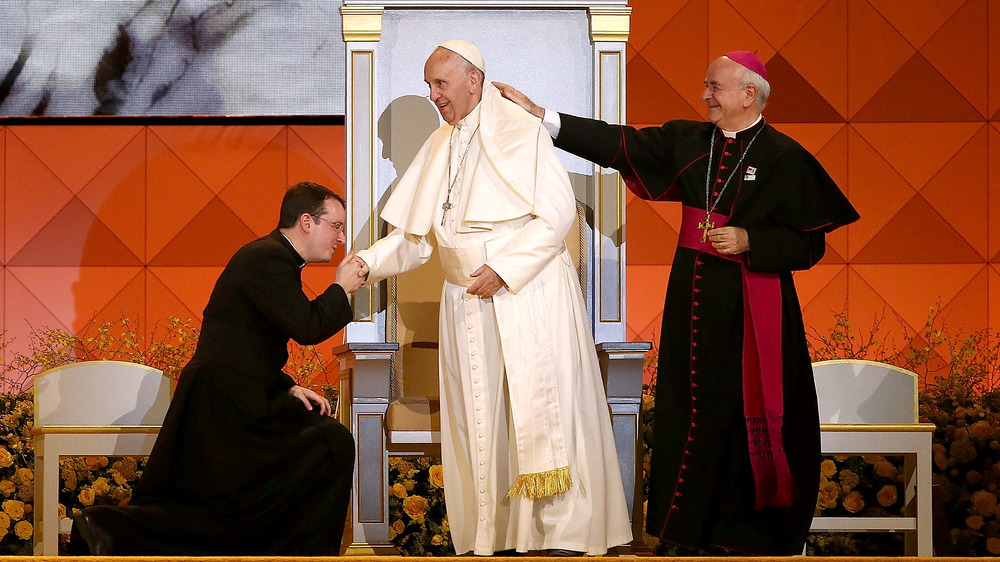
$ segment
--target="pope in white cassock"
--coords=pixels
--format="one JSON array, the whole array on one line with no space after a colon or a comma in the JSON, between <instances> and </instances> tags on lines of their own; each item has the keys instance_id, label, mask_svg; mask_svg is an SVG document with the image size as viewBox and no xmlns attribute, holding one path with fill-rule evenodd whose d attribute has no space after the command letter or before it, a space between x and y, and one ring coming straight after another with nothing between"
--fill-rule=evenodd
<instances>
[{"instance_id":1,"label":"pope in white cassock","mask_svg":"<svg viewBox=\"0 0 1000 562\"><path fill-rule=\"evenodd\" d=\"M632 539L605 393L580 287L564 241L577 213L567 173L540 121L502 97L493 85L485 82L484 61L472 43L454 40L440 44L426 62L424 72L431 98L447 123L432 133L391 194L380 216L395 229L358 256L369 266L369 283L425 264L436 245L446 277L441 297L439 347L442 449L446 506L456 552L489 555L499 551L548 550L550 555L599 555Z\"/></svg>"}]
</instances>

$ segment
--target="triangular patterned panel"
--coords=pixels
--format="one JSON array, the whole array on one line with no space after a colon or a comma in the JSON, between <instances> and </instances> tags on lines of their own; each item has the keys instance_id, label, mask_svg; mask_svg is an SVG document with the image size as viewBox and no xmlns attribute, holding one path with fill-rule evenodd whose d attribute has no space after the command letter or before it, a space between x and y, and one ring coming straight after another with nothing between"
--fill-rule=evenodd
<instances>
[{"instance_id":1,"label":"triangular patterned panel","mask_svg":"<svg viewBox=\"0 0 1000 562\"><path fill-rule=\"evenodd\" d=\"M1000 10L994 9L987 10L988 29L987 48L988 46L987 61L987 68L992 69L1000 68ZM988 101L989 101L987 114L992 115L991 120L997 120L1000 116L1000 80L991 80L986 80L988 87Z\"/></svg>"},{"instance_id":2,"label":"triangular patterned panel","mask_svg":"<svg viewBox=\"0 0 1000 562\"><path fill-rule=\"evenodd\" d=\"M962 149L920 190L920 194L978 253L985 260L988 255L988 207L989 196L987 170L987 143L989 126L984 124Z\"/></svg>"},{"instance_id":3,"label":"triangular patterned panel","mask_svg":"<svg viewBox=\"0 0 1000 562\"><path fill-rule=\"evenodd\" d=\"M900 325L897 321L896 312L885 298L876 291L852 266L848 268L848 286L849 319L853 332L859 334L871 335L878 341L887 342L892 338L892 334L897 334L895 341L900 342L899 334L904 329L913 331L907 324Z\"/></svg>"},{"instance_id":4,"label":"triangular patterned panel","mask_svg":"<svg viewBox=\"0 0 1000 562\"><path fill-rule=\"evenodd\" d=\"M271 126L237 126L189 126L183 127L161 126L150 127L150 131L175 153L213 192L218 193L265 147L279 134L284 131L284 127L279 125Z\"/></svg>"},{"instance_id":5,"label":"triangular patterned panel","mask_svg":"<svg viewBox=\"0 0 1000 562\"><path fill-rule=\"evenodd\" d=\"M5 287L7 274L6 271L6 267L0 267L0 295L6 295ZM5 330L4 324L6 317L4 304L6 299L0 298L0 334ZM3 361L3 357L0 355L0 365Z\"/></svg>"},{"instance_id":6,"label":"triangular patterned panel","mask_svg":"<svg viewBox=\"0 0 1000 562\"><path fill-rule=\"evenodd\" d=\"M148 263L152 266L224 266L241 246L259 237L217 197L205 206L203 210L152 259Z\"/></svg>"},{"instance_id":7,"label":"triangular patterned panel","mask_svg":"<svg viewBox=\"0 0 1000 562\"><path fill-rule=\"evenodd\" d=\"M652 322L656 322L655 327L659 333L659 325L664 303L667 281L671 270L670 266L658 265L633 265L629 264L626 272L629 289L626 295L627 317L628 323L639 332L643 330Z\"/></svg>"},{"instance_id":8,"label":"triangular patterned panel","mask_svg":"<svg viewBox=\"0 0 1000 562\"><path fill-rule=\"evenodd\" d=\"M343 185L346 174L346 127L337 125L312 126L298 125L290 126L289 147L297 146L295 136L306 144L314 155L323 161L326 165L339 179L338 185ZM287 183L291 184L302 180L291 180Z\"/></svg>"},{"instance_id":9,"label":"triangular patterned panel","mask_svg":"<svg viewBox=\"0 0 1000 562\"><path fill-rule=\"evenodd\" d=\"M647 203L653 211L660 216L670 230L667 234L676 238L681 228L682 218L683 213L681 204L675 202L655 201L647 201ZM633 194L629 193L630 197ZM635 199L640 199L636 196Z\"/></svg>"},{"instance_id":10,"label":"triangular patterned panel","mask_svg":"<svg viewBox=\"0 0 1000 562\"><path fill-rule=\"evenodd\" d=\"M78 197L116 237L141 259L145 257L145 243L146 221L136 219L137 211L146 209L146 137L144 129L113 158L106 165L93 179L79 191Z\"/></svg>"},{"instance_id":11,"label":"triangular patterned panel","mask_svg":"<svg viewBox=\"0 0 1000 562\"><path fill-rule=\"evenodd\" d=\"M700 99L708 61L708 0L692 0L684 6L640 52L648 62L686 102L696 114L703 115L704 103ZM641 80L634 81L632 75L632 66L628 67L628 93L639 87L647 87ZM662 123L663 119L646 120L634 118L634 122L652 122ZM683 118L689 113L680 111L678 106L679 113L667 118ZM633 122L631 114L632 108L628 106L629 122Z\"/></svg>"},{"instance_id":12,"label":"triangular patterned panel","mask_svg":"<svg viewBox=\"0 0 1000 562\"><path fill-rule=\"evenodd\" d=\"M777 46L772 45L764 36L759 33L745 17L734 9L727 0L710 0L709 5L708 22L709 26L708 35L708 52L710 60L734 50L747 50L755 52L766 63L773 57L777 50Z\"/></svg>"},{"instance_id":13,"label":"triangular patterned panel","mask_svg":"<svg viewBox=\"0 0 1000 562\"><path fill-rule=\"evenodd\" d=\"M147 328L153 325L146 320L146 272L144 267L110 300L100 310L96 310L92 313L93 323L99 325L103 322L117 322L124 318L130 319L130 325L134 328L144 337L148 336ZM85 272L81 277L86 278L89 274Z\"/></svg>"},{"instance_id":14,"label":"triangular patterned panel","mask_svg":"<svg viewBox=\"0 0 1000 562\"><path fill-rule=\"evenodd\" d=\"M989 295L988 304L989 316L988 325L991 334L996 334L1000 333L1000 266L994 264L990 264L988 270L988 285Z\"/></svg>"},{"instance_id":15,"label":"triangular patterned panel","mask_svg":"<svg viewBox=\"0 0 1000 562\"><path fill-rule=\"evenodd\" d=\"M815 342L815 339L829 334L836 324L836 314L846 310L848 294L847 288L848 268L840 266L825 266L819 265L806 271L796 272L794 277L802 310L804 325L808 339Z\"/></svg>"},{"instance_id":16,"label":"triangular patterned panel","mask_svg":"<svg viewBox=\"0 0 1000 562\"><path fill-rule=\"evenodd\" d=\"M838 232L845 231L847 229L839 229L834 233L826 234L827 242L827 247L822 258L818 264L829 265L845 264L846 260L836 249L829 244L830 238L832 236Z\"/></svg>"},{"instance_id":17,"label":"triangular patterned panel","mask_svg":"<svg viewBox=\"0 0 1000 562\"><path fill-rule=\"evenodd\" d=\"M183 321L190 321L192 325L200 326L202 319L202 310L192 310L179 299L176 294L161 281L157 276L147 269L145 274L147 295L145 314L150 320L150 329L158 320L162 323L168 321L171 316L176 317ZM193 268L159 268L160 271L187 270ZM205 281L211 287L211 281ZM201 270L210 268L197 268Z\"/></svg>"},{"instance_id":18,"label":"triangular patterned panel","mask_svg":"<svg viewBox=\"0 0 1000 562\"><path fill-rule=\"evenodd\" d=\"M866 264L885 263L889 264L912 263L934 264L947 263L957 264L974 263L984 263L984 259L922 196L916 195L851 260L855 264Z\"/></svg>"},{"instance_id":19,"label":"triangular patterned panel","mask_svg":"<svg viewBox=\"0 0 1000 562\"><path fill-rule=\"evenodd\" d=\"M853 116L852 121L856 123L875 122L945 122L982 121L983 117L955 87L946 80L920 53L911 57L903 67ZM921 96L912 96L915 91L923 92Z\"/></svg>"},{"instance_id":20,"label":"triangular patterned panel","mask_svg":"<svg viewBox=\"0 0 1000 562\"><path fill-rule=\"evenodd\" d=\"M3 268L5 301L4 318L4 339L8 344L3 351L4 360L8 361L17 354L30 354L30 335L33 330L56 329L73 334L73 327L62 323L42 301L34 294L11 272L11 268Z\"/></svg>"},{"instance_id":21,"label":"triangular patterned panel","mask_svg":"<svg viewBox=\"0 0 1000 562\"><path fill-rule=\"evenodd\" d=\"M155 135L147 134L148 158L147 162L148 174L147 207L147 257L156 255L195 217L214 196L212 191Z\"/></svg>"},{"instance_id":22,"label":"triangular patterned panel","mask_svg":"<svg viewBox=\"0 0 1000 562\"><path fill-rule=\"evenodd\" d=\"M988 114L987 91L990 80L984 80L979 69L989 68L987 64L987 0L967 0L963 6L948 20L920 50L921 54L944 76L946 80L970 102L980 115L984 116Z\"/></svg>"},{"instance_id":23,"label":"triangular patterned panel","mask_svg":"<svg viewBox=\"0 0 1000 562\"><path fill-rule=\"evenodd\" d=\"M828 0L809 0L786 3L782 2L761 2L757 0L727 0L749 23L756 31L766 38L770 45L779 50L826 4Z\"/></svg>"},{"instance_id":24,"label":"triangular patterned panel","mask_svg":"<svg viewBox=\"0 0 1000 562\"><path fill-rule=\"evenodd\" d=\"M180 303L184 306L194 320L200 324L202 320L202 314L217 280L224 267L197 267L171 266L169 267L149 267L148 291L158 291L167 290ZM179 317L186 320L181 312L175 313Z\"/></svg>"},{"instance_id":25,"label":"triangular patterned panel","mask_svg":"<svg viewBox=\"0 0 1000 562\"><path fill-rule=\"evenodd\" d=\"M9 257L15 255L32 238L73 198L73 194L52 172L49 168L16 137L9 133L9 127L5 146L7 151L5 189L5 255Z\"/></svg>"},{"instance_id":26,"label":"triangular patterned panel","mask_svg":"<svg viewBox=\"0 0 1000 562\"><path fill-rule=\"evenodd\" d=\"M288 158L287 142L288 134L280 134L275 137L270 144L259 152L219 195L219 199L235 213L258 237L266 234L277 226L281 201L288 183L286 166Z\"/></svg>"},{"instance_id":27,"label":"triangular patterned panel","mask_svg":"<svg viewBox=\"0 0 1000 562\"><path fill-rule=\"evenodd\" d=\"M820 163L844 193L850 196L850 186L848 179L849 160L848 142L851 132L848 127L842 126L837 134L815 154ZM837 229L832 233L827 234L826 239L829 248L835 250L840 256L847 257L850 251L848 244L850 227ZM810 127L821 129L836 126L817 124ZM806 124L801 127L808 127Z\"/></svg>"},{"instance_id":28,"label":"triangular patterned panel","mask_svg":"<svg viewBox=\"0 0 1000 562\"><path fill-rule=\"evenodd\" d=\"M636 199L627 208L627 224L630 233L644 233L644 236L629 236L627 247L626 263L637 265L649 265L670 263L672 255L677 243L677 235L665 223L658 214L651 209L649 203Z\"/></svg>"},{"instance_id":29,"label":"triangular patterned panel","mask_svg":"<svg viewBox=\"0 0 1000 562\"><path fill-rule=\"evenodd\" d=\"M984 266L968 284L948 302L944 304L942 312L944 316L949 333L955 333L960 330L964 334L968 334L974 331L988 328L988 308L983 304L988 302L988 290L989 266Z\"/></svg>"},{"instance_id":30,"label":"triangular patterned panel","mask_svg":"<svg viewBox=\"0 0 1000 562\"><path fill-rule=\"evenodd\" d=\"M918 329L925 324L931 306L938 302L945 304L950 303L967 284L983 270L984 264L905 264L853 265L853 269L896 311L911 328Z\"/></svg>"},{"instance_id":31,"label":"triangular patterned panel","mask_svg":"<svg viewBox=\"0 0 1000 562\"><path fill-rule=\"evenodd\" d=\"M662 123L670 119L677 118L700 120L701 117L689 104L649 63L643 56L639 54L627 66L629 84L641 84L641 87L628 87L626 105L627 123Z\"/></svg>"},{"instance_id":32,"label":"triangular patterned panel","mask_svg":"<svg viewBox=\"0 0 1000 562\"><path fill-rule=\"evenodd\" d=\"M142 262L126 245L77 198L73 198L51 221L8 262L9 265L26 266L139 266Z\"/></svg>"},{"instance_id":33,"label":"triangular patterned panel","mask_svg":"<svg viewBox=\"0 0 1000 562\"><path fill-rule=\"evenodd\" d=\"M81 189L111 160L140 133L142 126L75 126L15 126L9 128L10 132L18 137L30 151L36 155L74 194Z\"/></svg>"},{"instance_id":34,"label":"triangular patterned panel","mask_svg":"<svg viewBox=\"0 0 1000 562\"><path fill-rule=\"evenodd\" d=\"M97 311L102 309L118 295L125 286L142 271L142 267L20 267L8 266L7 270L15 278L64 326L72 328L74 333L84 327Z\"/></svg>"},{"instance_id":35,"label":"triangular patterned panel","mask_svg":"<svg viewBox=\"0 0 1000 562\"><path fill-rule=\"evenodd\" d=\"M910 59L915 51L914 47L896 30L887 22L885 18L866 2L853 2L849 4L848 17L848 114L852 115L861 107Z\"/></svg>"},{"instance_id":36,"label":"triangular patterned panel","mask_svg":"<svg viewBox=\"0 0 1000 562\"><path fill-rule=\"evenodd\" d=\"M688 4L690 0L630 0L629 4L632 8L628 43L640 51L683 7Z\"/></svg>"},{"instance_id":37,"label":"triangular patterned panel","mask_svg":"<svg viewBox=\"0 0 1000 562\"><path fill-rule=\"evenodd\" d=\"M781 54L824 99L842 116L848 116L847 91L848 85L847 0L830 0L779 50Z\"/></svg>"},{"instance_id":38,"label":"triangular patterned panel","mask_svg":"<svg viewBox=\"0 0 1000 562\"><path fill-rule=\"evenodd\" d=\"M330 150L330 147L324 147L321 143L304 141L298 134L302 129L291 128L288 140L287 158L288 162L288 173L287 184L292 185L300 181L315 181L340 194L344 194L344 181L343 176L328 165L329 158L321 157L317 152L315 146L322 150ZM332 128L325 128L329 131L336 130ZM340 154L344 154L342 146ZM319 136L313 132L314 136Z\"/></svg>"},{"instance_id":39,"label":"triangular patterned panel","mask_svg":"<svg viewBox=\"0 0 1000 562\"><path fill-rule=\"evenodd\" d=\"M817 92L779 53L767 61L768 80L773 89L773 93L769 99L766 111L768 120L773 123L789 122L798 123L843 123L845 118Z\"/></svg>"},{"instance_id":40,"label":"triangular patterned panel","mask_svg":"<svg viewBox=\"0 0 1000 562\"><path fill-rule=\"evenodd\" d=\"M807 270L796 271L793 277L800 307L805 308L819 295L825 291L831 282L838 278L846 279L847 267L842 263L840 264L818 264Z\"/></svg>"},{"instance_id":41,"label":"triangular patterned panel","mask_svg":"<svg viewBox=\"0 0 1000 562\"><path fill-rule=\"evenodd\" d=\"M842 123L791 123L787 122L777 123L772 122L775 128L793 139L814 155L818 155L837 135L846 129L846 124Z\"/></svg>"},{"instance_id":42,"label":"triangular patterned panel","mask_svg":"<svg viewBox=\"0 0 1000 562\"><path fill-rule=\"evenodd\" d=\"M0 213L0 265L6 263L6 250L5 238L6 226L4 213ZM0 171L6 172L5 156L6 158L6 145L7 127L0 127ZM0 173L0 209L5 209L6 185L5 179L6 173ZM0 322L2 322L2 314L0 314ZM0 325L0 330L2 330L2 325Z\"/></svg>"},{"instance_id":43,"label":"triangular patterned panel","mask_svg":"<svg viewBox=\"0 0 1000 562\"><path fill-rule=\"evenodd\" d=\"M330 285L334 282L337 266L344 258L344 250L343 246L339 246L330 262L322 264L316 263L307 265L302 271L303 291L307 294L308 298L313 299L328 289Z\"/></svg>"},{"instance_id":44,"label":"triangular patterned panel","mask_svg":"<svg viewBox=\"0 0 1000 562\"><path fill-rule=\"evenodd\" d=\"M848 172L849 198L861 216L860 220L848 226L849 238L848 260L853 259L855 253L878 233L882 228L914 195L915 191L852 126L849 130L848 144L850 166Z\"/></svg>"},{"instance_id":45,"label":"triangular patterned panel","mask_svg":"<svg viewBox=\"0 0 1000 562\"><path fill-rule=\"evenodd\" d=\"M866 0L884 16L892 26L902 34L914 47L919 48L942 26L950 19L953 15L967 0L937 0L933 2L901 2L897 0Z\"/></svg>"},{"instance_id":46,"label":"triangular patterned panel","mask_svg":"<svg viewBox=\"0 0 1000 562\"><path fill-rule=\"evenodd\" d=\"M1000 198L994 194L1000 194L1000 128L994 123L988 128L988 192L994 196L988 197L988 254L991 263L1000 263Z\"/></svg>"},{"instance_id":47,"label":"triangular patterned panel","mask_svg":"<svg viewBox=\"0 0 1000 562\"><path fill-rule=\"evenodd\" d=\"M853 128L869 142L910 185L919 190L932 177L957 153L982 126L982 121L967 123L853 123Z\"/></svg>"}]
</instances>

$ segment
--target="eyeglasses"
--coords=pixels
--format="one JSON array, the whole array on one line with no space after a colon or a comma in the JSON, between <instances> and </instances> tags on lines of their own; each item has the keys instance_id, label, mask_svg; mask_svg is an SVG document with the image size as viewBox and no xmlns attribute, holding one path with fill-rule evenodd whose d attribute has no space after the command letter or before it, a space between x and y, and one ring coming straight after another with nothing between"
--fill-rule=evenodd
<instances>
[{"instance_id":1,"label":"eyeglasses","mask_svg":"<svg viewBox=\"0 0 1000 562\"><path fill-rule=\"evenodd\" d=\"M338 232L342 232L344 228L344 224L341 222L335 222L325 218L314 215L310 215L318 221L320 220L324 221L328 223Z\"/></svg>"}]
</instances>

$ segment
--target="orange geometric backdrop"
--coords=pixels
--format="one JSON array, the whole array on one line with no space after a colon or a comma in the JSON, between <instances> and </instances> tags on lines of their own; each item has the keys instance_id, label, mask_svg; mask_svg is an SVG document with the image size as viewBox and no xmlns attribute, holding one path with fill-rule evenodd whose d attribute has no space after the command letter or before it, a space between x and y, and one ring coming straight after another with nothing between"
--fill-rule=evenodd
<instances>
[{"instance_id":1,"label":"orange geometric backdrop","mask_svg":"<svg viewBox=\"0 0 1000 562\"><path fill-rule=\"evenodd\" d=\"M766 62L773 94L764 116L815 154L860 211L861 220L829 236L826 258L810 271L795 274L807 326L825 333L833 324L833 313L847 308L853 326L870 327L876 314L887 312L886 326L913 331L923 326L931 305L940 298L949 328L1000 330L1000 84L1000 5L982 0L903 1L891 0L632 0L632 30L628 51L628 121L637 127L676 118L703 119L702 83L708 62L729 50L754 49ZM630 196L628 203L628 321L630 338L651 340L659 330L661 303L680 219L677 205L645 202ZM903 322L903 328L892 319L895 312Z\"/></svg>"},{"instance_id":2,"label":"orange geometric backdrop","mask_svg":"<svg viewBox=\"0 0 1000 562\"><path fill-rule=\"evenodd\" d=\"M0 160L3 213L0 250L3 327L12 350L24 350L30 328L58 328L81 334L95 315L98 321L126 316L140 321L140 334L172 315L200 324L201 315L217 276L238 247L276 227L281 198L287 185L306 179L319 182L343 194L345 155L343 126L301 126L267 125L240 126L20 125L0 127ZM302 272L307 293L316 295L333 280L334 265L313 265Z\"/></svg>"},{"instance_id":3,"label":"orange geometric backdrop","mask_svg":"<svg viewBox=\"0 0 1000 562\"><path fill-rule=\"evenodd\" d=\"M952 326L1000 331L1000 8L984 0L633 0L632 34L628 49L628 121L634 125L658 124L673 118L702 119L701 84L707 64L717 55L735 49L755 49L767 63L774 93L764 116L814 152L861 212L862 220L829 236L828 254L817 267L795 275L808 326L824 332L833 323L833 313L847 306L852 322L865 327L879 312L897 313L909 331L921 327L931 305L940 298ZM271 125L10 125L0 123L0 317L6 334L22 344L30 326L60 327L80 333L94 314L115 318L124 313L148 323L174 315L198 321L216 277L236 247L273 229L283 188L306 178L342 191L345 162L344 130L341 126ZM678 206L628 199L628 338L654 341L680 215ZM306 290L313 294L332 281L333 265L305 268Z\"/></svg>"}]
</instances>

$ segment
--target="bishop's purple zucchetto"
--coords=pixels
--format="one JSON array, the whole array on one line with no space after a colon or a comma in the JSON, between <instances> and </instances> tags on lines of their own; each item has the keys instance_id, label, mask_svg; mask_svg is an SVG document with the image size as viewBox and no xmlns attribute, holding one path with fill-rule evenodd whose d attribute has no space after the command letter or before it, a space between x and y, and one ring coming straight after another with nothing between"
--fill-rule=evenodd
<instances>
[{"instance_id":1,"label":"bishop's purple zucchetto","mask_svg":"<svg viewBox=\"0 0 1000 562\"><path fill-rule=\"evenodd\" d=\"M767 71L764 62L758 57L756 53L749 51L733 51L723 55L755 72L767 81Z\"/></svg>"}]
</instances>

